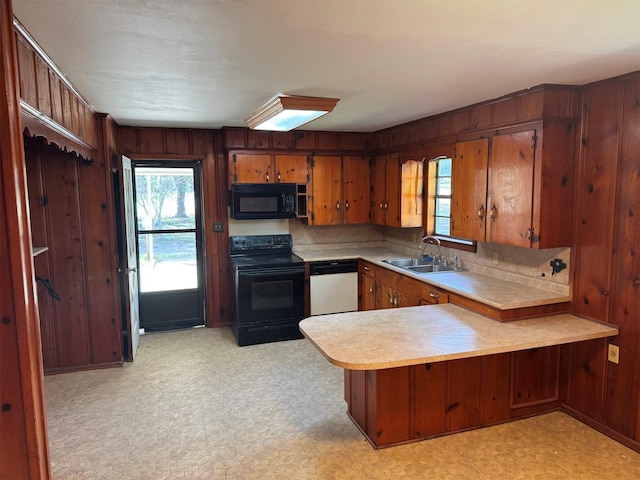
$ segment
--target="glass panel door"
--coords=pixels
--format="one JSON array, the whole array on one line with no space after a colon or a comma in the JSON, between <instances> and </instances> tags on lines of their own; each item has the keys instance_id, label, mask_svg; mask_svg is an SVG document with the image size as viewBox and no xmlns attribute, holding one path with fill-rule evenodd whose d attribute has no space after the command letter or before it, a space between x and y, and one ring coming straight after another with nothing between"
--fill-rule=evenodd
<instances>
[{"instance_id":1,"label":"glass panel door","mask_svg":"<svg viewBox=\"0 0 640 480\"><path fill-rule=\"evenodd\" d=\"M135 178L137 231L139 272L141 327L150 330L159 330L185 327L204 324L203 308L202 251L200 184L199 178L200 172L198 162L161 162L135 161Z\"/></svg>"}]
</instances>

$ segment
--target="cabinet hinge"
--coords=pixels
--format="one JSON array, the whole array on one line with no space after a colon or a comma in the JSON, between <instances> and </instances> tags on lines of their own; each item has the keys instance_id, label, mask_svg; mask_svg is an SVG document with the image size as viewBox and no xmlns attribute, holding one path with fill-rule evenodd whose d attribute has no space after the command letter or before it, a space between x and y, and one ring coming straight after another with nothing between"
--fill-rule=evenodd
<instances>
[{"instance_id":1,"label":"cabinet hinge","mask_svg":"<svg viewBox=\"0 0 640 480\"><path fill-rule=\"evenodd\" d=\"M236 154L234 154L232 155L233 159L234 160L232 160L235 165L237 162L237 158Z\"/></svg>"},{"instance_id":2,"label":"cabinet hinge","mask_svg":"<svg viewBox=\"0 0 640 480\"><path fill-rule=\"evenodd\" d=\"M316 167L315 166L315 158L311 157L310 160L311 169L312 168Z\"/></svg>"},{"instance_id":3,"label":"cabinet hinge","mask_svg":"<svg viewBox=\"0 0 640 480\"><path fill-rule=\"evenodd\" d=\"M309 182L310 182L311 178L309 173L307 173L306 177L306 181Z\"/></svg>"},{"instance_id":4,"label":"cabinet hinge","mask_svg":"<svg viewBox=\"0 0 640 480\"><path fill-rule=\"evenodd\" d=\"M532 148L534 151L537 147L537 144L538 138L535 134L532 138Z\"/></svg>"},{"instance_id":5,"label":"cabinet hinge","mask_svg":"<svg viewBox=\"0 0 640 480\"><path fill-rule=\"evenodd\" d=\"M236 173L234 173L233 176L233 182L236 183L237 183L238 178Z\"/></svg>"},{"instance_id":6,"label":"cabinet hinge","mask_svg":"<svg viewBox=\"0 0 640 480\"><path fill-rule=\"evenodd\" d=\"M312 211L311 216L312 221L315 221L315 213L313 212Z\"/></svg>"},{"instance_id":7,"label":"cabinet hinge","mask_svg":"<svg viewBox=\"0 0 640 480\"><path fill-rule=\"evenodd\" d=\"M529 237L532 243L537 243L540 241L540 237L539 235L535 235L535 230L534 228L530 228L528 233L529 235Z\"/></svg>"}]
</instances>

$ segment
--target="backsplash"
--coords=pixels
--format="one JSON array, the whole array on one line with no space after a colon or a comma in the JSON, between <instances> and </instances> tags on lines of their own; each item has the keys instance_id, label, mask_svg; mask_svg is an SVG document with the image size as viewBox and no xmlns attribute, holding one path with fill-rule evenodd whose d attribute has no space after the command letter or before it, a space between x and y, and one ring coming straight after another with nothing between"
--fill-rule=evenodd
<instances>
[{"instance_id":1,"label":"backsplash","mask_svg":"<svg viewBox=\"0 0 640 480\"><path fill-rule=\"evenodd\" d=\"M497 271L505 278L516 276L525 277L532 286L543 288L547 285L554 289L560 285L567 286L569 282L570 260L571 249L567 247L552 249L544 249L540 250L516 247L486 242L478 242L477 252L473 253L442 247L441 254L450 258L457 255L462 267L472 271L487 273L493 273ZM409 229L387 228L383 229L385 242L404 249L409 248L414 249L416 256L420 254L419 245L422 233L422 228ZM557 258L566 264L567 268L556 274L552 274L552 268L549 263ZM435 253L437 247L429 244L426 248L427 252ZM497 255L497 264L493 263L494 251Z\"/></svg>"},{"instance_id":2,"label":"backsplash","mask_svg":"<svg viewBox=\"0 0 640 480\"><path fill-rule=\"evenodd\" d=\"M368 242L382 242L385 240L383 231L383 227L369 224L360 225L332 226L307 226L298 221L291 220L289 224L289 232L293 237L293 244L297 246L320 244L350 244Z\"/></svg>"},{"instance_id":3,"label":"backsplash","mask_svg":"<svg viewBox=\"0 0 640 480\"><path fill-rule=\"evenodd\" d=\"M442 247L441 254L450 258L457 255L462 267L468 270L495 275L537 287L556 290L560 287L569 291L570 248L545 249L541 250L522 248L486 242L478 242L477 252L473 253ZM229 229L230 235L238 235L282 233L292 233L294 245L299 247L318 245L337 247L355 247L363 243L386 245L412 256L418 256L420 252L420 241L422 237L422 228L396 228L373 225L315 226L308 226L297 220L280 220L234 221L230 220ZM553 275L550 263L557 258L565 263L567 268ZM436 246L428 245L425 251L435 253ZM494 252L498 263L494 263Z\"/></svg>"}]
</instances>

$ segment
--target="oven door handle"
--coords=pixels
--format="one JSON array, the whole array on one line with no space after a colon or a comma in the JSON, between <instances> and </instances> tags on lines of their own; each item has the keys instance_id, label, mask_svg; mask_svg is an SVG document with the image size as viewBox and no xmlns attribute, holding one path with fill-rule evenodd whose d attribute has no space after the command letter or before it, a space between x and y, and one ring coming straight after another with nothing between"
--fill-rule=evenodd
<instances>
[{"instance_id":1,"label":"oven door handle","mask_svg":"<svg viewBox=\"0 0 640 480\"><path fill-rule=\"evenodd\" d=\"M250 277L269 275L278 275L285 274L283 275L291 274L304 273L304 267L290 268L292 267L269 267L271 268L266 268L247 270L243 270L239 271L239 276L252 276Z\"/></svg>"}]
</instances>

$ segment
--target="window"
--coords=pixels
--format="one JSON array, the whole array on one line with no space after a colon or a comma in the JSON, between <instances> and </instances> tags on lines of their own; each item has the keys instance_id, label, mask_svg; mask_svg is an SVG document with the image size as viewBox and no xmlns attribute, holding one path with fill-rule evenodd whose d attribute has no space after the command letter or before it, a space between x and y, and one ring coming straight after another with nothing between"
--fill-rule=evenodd
<instances>
[{"instance_id":1,"label":"window","mask_svg":"<svg viewBox=\"0 0 640 480\"><path fill-rule=\"evenodd\" d=\"M452 182L451 183L452 165L452 158L441 157L436 160L436 177L435 185L434 234L450 236L451 204Z\"/></svg>"}]
</instances>

